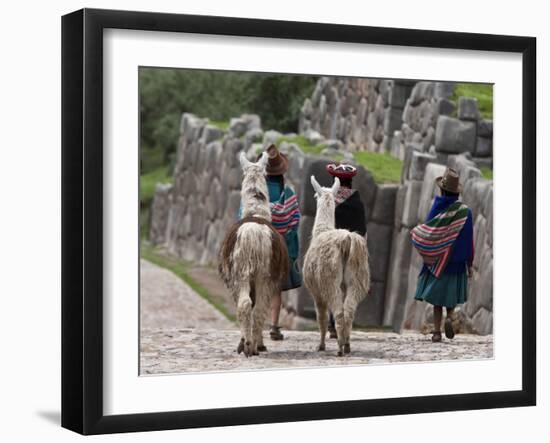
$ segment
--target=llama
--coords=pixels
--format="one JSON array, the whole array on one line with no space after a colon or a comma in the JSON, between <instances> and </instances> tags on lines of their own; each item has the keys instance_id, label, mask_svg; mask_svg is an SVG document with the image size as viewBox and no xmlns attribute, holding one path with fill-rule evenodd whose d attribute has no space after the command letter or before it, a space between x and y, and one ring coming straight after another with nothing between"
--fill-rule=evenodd
<instances>
[{"instance_id":1,"label":"llama","mask_svg":"<svg viewBox=\"0 0 550 443\"><path fill-rule=\"evenodd\" d=\"M327 309L331 310L335 317L338 340L338 356L351 353L350 334L357 306L368 293L370 285L370 274L368 260L368 252L366 240L361 235L342 229L335 229L335 198L340 186L340 181L336 177L331 188L322 188L312 175L311 182L315 191L317 207L310 245L304 259L303 274L306 287L314 299L321 337L318 351L324 351L328 317Z\"/></svg>"},{"instance_id":2,"label":"llama","mask_svg":"<svg viewBox=\"0 0 550 443\"><path fill-rule=\"evenodd\" d=\"M237 306L237 318L241 332L241 338L237 348L238 353L244 352L244 356L258 355L258 351L265 351L262 332L273 294L279 293L281 282L288 277L289 262L286 244L283 238L271 225L271 215L265 170L269 157L265 151L257 163L250 163L243 152L239 157L243 172L241 199L242 218L228 229L219 253L219 272L224 282L230 291Z\"/></svg>"}]
</instances>

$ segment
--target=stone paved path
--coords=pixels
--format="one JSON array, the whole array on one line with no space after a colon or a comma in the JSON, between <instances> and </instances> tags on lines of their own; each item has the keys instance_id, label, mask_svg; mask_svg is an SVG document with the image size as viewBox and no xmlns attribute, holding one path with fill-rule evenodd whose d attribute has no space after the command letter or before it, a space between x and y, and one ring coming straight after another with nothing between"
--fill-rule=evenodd
<instances>
[{"instance_id":1,"label":"stone paved path","mask_svg":"<svg viewBox=\"0 0 550 443\"><path fill-rule=\"evenodd\" d=\"M342 358L336 356L336 340L327 340L327 352L315 351L319 339L318 332L294 331L284 331L285 341L272 342L265 333L265 343L269 351L257 357L247 358L235 352L240 335L237 327L191 289L175 275L143 260L141 266L141 343L140 368L142 374L157 374L238 370L309 367L466 359L484 359L493 357L493 336L458 335L453 339L434 344L428 335L412 332L397 334L385 332L371 332L353 331L351 340L352 354Z\"/></svg>"},{"instance_id":2,"label":"stone paved path","mask_svg":"<svg viewBox=\"0 0 550 443\"><path fill-rule=\"evenodd\" d=\"M141 370L143 374L155 374L236 370L311 367L444 360L493 358L492 336L458 335L454 339L435 344L430 341L431 336L413 332L401 334L382 332L369 332L353 331L351 341L352 353L345 357L336 357L337 346L335 340L328 341L326 352L316 352L319 337L317 332L295 331L284 331L285 341L273 342L268 338L264 341L269 351L257 357L246 358L243 354L239 355L235 351L240 335L238 331L178 329L164 330L149 330L142 343Z\"/></svg>"}]
</instances>

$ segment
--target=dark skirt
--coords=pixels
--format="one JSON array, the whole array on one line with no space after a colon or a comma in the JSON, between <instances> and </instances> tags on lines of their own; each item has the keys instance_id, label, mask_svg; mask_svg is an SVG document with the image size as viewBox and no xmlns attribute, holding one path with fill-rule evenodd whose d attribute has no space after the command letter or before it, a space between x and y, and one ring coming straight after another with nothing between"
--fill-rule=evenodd
<instances>
[{"instance_id":1,"label":"dark skirt","mask_svg":"<svg viewBox=\"0 0 550 443\"><path fill-rule=\"evenodd\" d=\"M443 273L440 278L436 278L430 271L420 273L418 279L415 299L421 301L425 301L435 306L443 306L449 308L453 308L458 304L462 304L466 302L468 297L468 278L466 272L456 273Z\"/></svg>"},{"instance_id":2,"label":"dark skirt","mask_svg":"<svg viewBox=\"0 0 550 443\"><path fill-rule=\"evenodd\" d=\"M281 284L281 290L284 291L300 287L302 284L302 277L299 268L298 259L293 260L293 259L289 257L290 263L289 275L286 281Z\"/></svg>"}]
</instances>

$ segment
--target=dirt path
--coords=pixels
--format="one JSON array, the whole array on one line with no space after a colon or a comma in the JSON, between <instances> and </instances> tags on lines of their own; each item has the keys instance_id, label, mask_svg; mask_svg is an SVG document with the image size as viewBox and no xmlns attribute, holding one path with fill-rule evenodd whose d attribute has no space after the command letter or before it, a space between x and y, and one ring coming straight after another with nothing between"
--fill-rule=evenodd
<instances>
[{"instance_id":1,"label":"dirt path","mask_svg":"<svg viewBox=\"0 0 550 443\"><path fill-rule=\"evenodd\" d=\"M141 259L140 266L140 314L142 337L145 330L162 328L167 329L183 329L190 328L213 329L231 329L236 328L235 324L228 319L209 303L197 294L184 282L174 274L147 261Z\"/></svg>"},{"instance_id":2,"label":"dirt path","mask_svg":"<svg viewBox=\"0 0 550 443\"><path fill-rule=\"evenodd\" d=\"M231 315L236 316L236 306L228 290L225 286L218 273L217 269L196 265L197 266L192 266L187 269L187 273L199 284L208 291L208 292L215 301L223 306Z\"/></svg>"}]
</instances>

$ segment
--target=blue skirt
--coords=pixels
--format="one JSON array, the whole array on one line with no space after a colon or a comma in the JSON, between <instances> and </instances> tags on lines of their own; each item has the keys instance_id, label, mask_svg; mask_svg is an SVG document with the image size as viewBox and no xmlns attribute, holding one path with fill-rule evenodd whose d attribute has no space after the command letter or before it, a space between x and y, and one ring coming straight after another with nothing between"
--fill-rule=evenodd
<instances>
[{"instance_id":1,"label":"blue skirt","mask_svg":"<svg viewBox=\"0 0 550 443\"><path fill-rule=\"evenodd\" d=\"M462 304L466 302L468 297L468 278L466 272L454 273L443 273L440 278L436 278L431 272L426 271L419 274L416 292L415 299L421 301L425 301L435 306L443 306L449 308L453 308L458 304Z\"/></svg>"},{"instance_id":2,"label":"blue skirt","mask_svg":"<svg viewBox=\"0 0 550 443\"><path fill-rule=\"evenodd\" d=\"M302 284L302 277L299 268L298 259L293 259L289 257L290 262L290 266L288 278L286 281L282 282L281 290L284 291L300 287Z\"/></svg>"},{"instance_id":3,"label":"blue skirt","mask_svg":"<svg viewBox=\"0 0 550 443\"><path fill-rule=\"evenodd\" d=\"M298 261L299 249L299 243L297 226L287 232L284 236L289 256L290 267L289 268L289 275L286 281L281 282L281 290L284 291L300 287L302 284L302 278Z\"/></svg>"}]
</instances>

